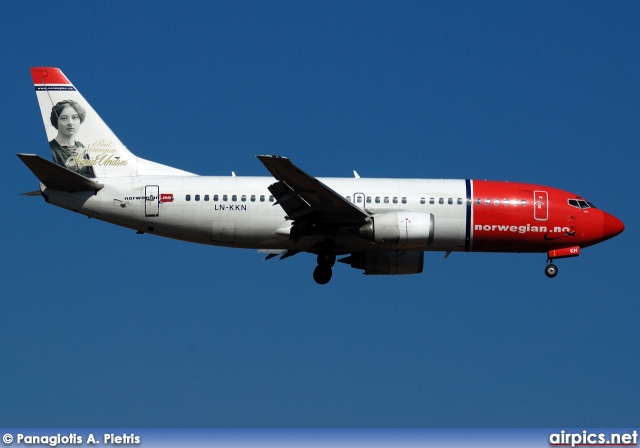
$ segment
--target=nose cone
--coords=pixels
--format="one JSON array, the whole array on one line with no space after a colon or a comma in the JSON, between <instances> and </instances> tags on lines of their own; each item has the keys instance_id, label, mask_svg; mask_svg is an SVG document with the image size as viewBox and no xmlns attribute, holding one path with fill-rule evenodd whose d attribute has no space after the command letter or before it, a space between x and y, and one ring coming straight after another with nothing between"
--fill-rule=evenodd
<instances>
[{"instance_id":1,"label":"nose cone","mask_svg":"<svg viewBox=\"0 0 640 448\"><path fill-rule=\"evenodd\" d=\"M603 211L603 238L608 239L613 237L623 232L624 228L625 228L623 222L617 218Z\"/></svg>"}]
</instances>

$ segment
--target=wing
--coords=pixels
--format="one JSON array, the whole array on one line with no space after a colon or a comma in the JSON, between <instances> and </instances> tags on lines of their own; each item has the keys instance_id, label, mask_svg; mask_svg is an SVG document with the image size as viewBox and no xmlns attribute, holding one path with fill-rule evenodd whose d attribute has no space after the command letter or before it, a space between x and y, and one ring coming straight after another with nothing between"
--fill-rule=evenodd
<instances>
[{"instance_id":1,"label":"wing","mask_svg":"<svg viewBox=\"0 0 640 448\"><path fill-rule=\"evenodd\" d=\"M275 198L277 202L287 214L288 219L298 222L308 222L314 224L356 225L364 223L369 216L365 211L357 207L323 183L306 173L296 166L287 158L278 156L263 155L257 157L278 181L267 188Z\"/></svg>"}]
</instances>

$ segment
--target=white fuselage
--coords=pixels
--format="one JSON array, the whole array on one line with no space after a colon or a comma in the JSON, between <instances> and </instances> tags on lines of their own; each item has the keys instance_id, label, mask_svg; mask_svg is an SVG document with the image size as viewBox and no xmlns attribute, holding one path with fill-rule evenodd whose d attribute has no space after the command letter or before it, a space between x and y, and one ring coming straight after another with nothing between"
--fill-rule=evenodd
<instances>
[{"instance_id":1,"label":"white fuselage","mask_svg":"<svg viewBox=\"0 0 640 448\"><path fill-rule=\"evenodd\" d=\"M89 192L69 193L46 189L44 193L50 203L102 220L143 232L198 243L234 247L263 249L308 250L318 241L330 236L335 243L337 251L362 251L398 248L397 244L376 244L358 236L357 232L341 231L333 235L319 234L305 236L299 241L293 241L288 237L291 222L270 194L268 188L274 181L271 177L148 176L147 176L95 179L106 186L95 194ZM343 178L318 178L322 182L357 206L374 215L400 210L430 213L434 215L436 226L433 244L410 247L416 250L456 251L465 249L465 228L468 210L465 180L383 179Z\"/></svg>"}]
</instances>

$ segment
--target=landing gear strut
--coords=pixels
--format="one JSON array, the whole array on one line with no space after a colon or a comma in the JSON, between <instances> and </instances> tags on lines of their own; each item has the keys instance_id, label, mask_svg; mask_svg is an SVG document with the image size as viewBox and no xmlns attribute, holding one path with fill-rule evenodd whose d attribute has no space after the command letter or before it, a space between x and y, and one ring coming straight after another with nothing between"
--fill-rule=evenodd
<instances>
[{"instance_id":1,"label":"landing gear strut","mask_svg":"<svg viewBox=\"0 0 640 448\"><path fill-rule=\"evenodd\" d=\"M321 285L326 284L331 280L332 276L332 268L335 264L336 258L335 254L332 252L322 252L318 254L317 259L318 266L314 270L313 277L316 282Z\"/></svg>"}]
</instances>

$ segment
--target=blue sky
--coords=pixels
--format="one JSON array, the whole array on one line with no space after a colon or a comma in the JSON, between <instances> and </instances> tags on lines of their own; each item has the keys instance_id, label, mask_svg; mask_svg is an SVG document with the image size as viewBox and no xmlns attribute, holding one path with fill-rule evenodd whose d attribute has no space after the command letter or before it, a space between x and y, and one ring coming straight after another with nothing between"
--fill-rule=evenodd
<instances>
[{"instance_id":1,"label":"blue sky","mask_svg":"<svg viewBox=\"0 0 640 448\"><path fill-rule=\"evenodd\" d=\"M640 136L640 35L638 2L242 2L13 2L0 4L3 99L3 189L7 203L0 224L3 256L0 343L0 422L1 426L86 427L428 427L633 426L640 417L638 262L638 208L634 204ZM320 287L311 280L315 257L304 254L286 260L265 262L255 251L199 246L136 233L49 206L42 199L19 196L38 187L35 179L14 153L50 154L29 73L30 66L59 66L135 155L201 174L268 175L255 154L286 155L311 175L380 177L500 179L549 185L578 193L626 222L623 235L583 251L579 258L558 261L559 275L551 281L544 276L545 254L426 254L424 274L404 277L368 277L339 264L329 285Z\"/></svg>"}]
</instances>

